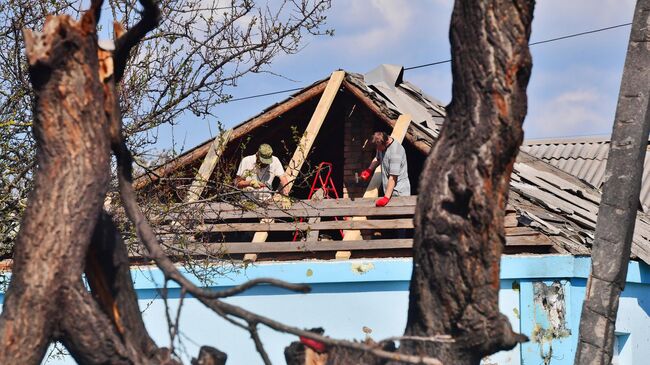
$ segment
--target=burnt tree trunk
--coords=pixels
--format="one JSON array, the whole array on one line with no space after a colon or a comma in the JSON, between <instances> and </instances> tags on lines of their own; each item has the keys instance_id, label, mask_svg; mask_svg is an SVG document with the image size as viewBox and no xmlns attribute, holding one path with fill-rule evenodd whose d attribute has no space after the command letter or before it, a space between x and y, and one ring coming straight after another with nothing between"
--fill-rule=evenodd
<instances>
[{"instance_id":1,"label":"burnt tree trunk","mask_svg":"<svg viewBox=\"0 0 650 365\"><path fill-rule=\"evenodd\" d=\"M606 178L599 210L592 256L591 274L588 281L585 301L582 308L578 346L576 353L575 364L610 364L613 356L614 336L619 297L625 285L637 212L639 208L639 196L650 127L650 50L648 46L650 31L647 25L650 20L650 0L639 0L636 5L634 17L623 74L605 174Z\"/></svg>"},{"instance_id":2,"label":"burnt tree trunk","mask_svg":"<svg viewBox=\"0 0 650 365\"><path fill-rule=\"evenodd\" d=\"M410 303L405 336L452 335L455 342L451 344L420 341L402 341L401 352L434 356L447 364L478 364L481 358L498 351L512 348L526 337L514 333L506 317L499 312L498 302L500 258L505 239L503 222L511 172L523 137L522 125L527 109L526 89L532 65L528 47L534 4L533 0L495 0L485 1L457 0L453 10L450 33L453 81L452 98L440 136L433 147L421 176L415 222L414 265L410 289Z\"/></svg>"},{"instance_id":3,"label":"burnt tree trunk","mask_svg":"<svg viewBox=\"0 0 650 365\"><path fill-rule=\"evenodd\" d=\"M129 270L126 249L109 217L102 210L103 201L109 185L111 147L116 133L105 102L113 96L106 94L107 86L100 77L96 31L96 22L101 4L93 0L93 6L78 23L67 16L55 16L47 19L42 33L24 32L30 76L36 96L33 130L37 145L37 165L34 186L16 243L11 282L7 291L0 320L0 364L40 364L49 344L54 341L61 341L79 363L139 364L169 362L169 355L157 348L146 332L140 314ZM91 293L84 287L81 276L86 271Z\"/></svg>"}]
</instances>

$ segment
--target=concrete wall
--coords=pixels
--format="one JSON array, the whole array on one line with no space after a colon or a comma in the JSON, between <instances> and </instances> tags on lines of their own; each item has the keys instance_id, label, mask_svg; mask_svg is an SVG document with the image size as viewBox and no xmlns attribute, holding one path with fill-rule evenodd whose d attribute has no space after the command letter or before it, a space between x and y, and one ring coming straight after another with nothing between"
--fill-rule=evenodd
<instances>
[{"instance_id":1,"label":"concrete wall","mask_svg":"<svg viewBox=\"0 0 650 365\"><path fill-rule=\"evenodd\" d=\"M372 338L379 339L401 334L405 326L411 259L374 259L368 260L262 263L216 278L213 285L214 289L223 289L257 277L274 277L293 282L306 282L313 286L312 294L295 294L279 289L264 287L255 289L228 301L248 309L295 326L307 328L322 326L327 334L339 338L362 339L366 336L362 328L370 328ZM484 360L484 364L572 364L577 340L578 323L590 263L590 259L559 255L538 256L507 256L502 259L500 303L501 311L508 316L514 327L533 340L508 352L496 354ZM205 309L193 299L185 297L180 318L182 344L175 344L186 361L198 352L198 344L214 345L229 354L229 364L261 364L260 359L247 332L233 326ZM650 270L647 265L634 262L629 267L627 287L621 300L617 325L617 364L645 364L650 357L650 318L648 314L650 299ZM158 270L145 267L133 269L134 279L148 330L160 345L169 346L164 303L161 299L162 278ZM284 364L283 347L297 338L262 328L261 335L274 364ZM169 310L174 315L180 301L178 288L172 286L169 292ZM50 359L49 364L71 364L71 359Z\"/></svg>"}]
</instances>

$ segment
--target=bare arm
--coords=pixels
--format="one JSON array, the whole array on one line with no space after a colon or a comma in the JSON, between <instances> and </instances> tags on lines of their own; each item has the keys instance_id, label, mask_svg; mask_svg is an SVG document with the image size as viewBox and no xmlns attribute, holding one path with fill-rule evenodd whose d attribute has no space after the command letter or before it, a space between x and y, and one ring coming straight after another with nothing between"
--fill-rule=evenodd
<instances>
[{"instance_id":1,"label":"bare arm","mask_svg":"<svg viewBox=\"0 0 650 365\"><path fill-rule=\"evenodd\" d=\"M376 157L371 161L371 162L368 168L369 170L374 171L375 169L379 164L379 163Z\"/></svg>"},{"instance_id":2,"label":"bare arm","mask_svg":"<svg viewBox=\"0 0 650 365\"><path fill-rule=\"evenodd\" d=\"M279 177L280 179L280 191L282 195L288 196L289 192L288 186L289 182L287 176L283 174Z\"/></svg>"},{"instance_id":3,"label":"bare arm","mask_svg":"<svg viewBox=\"0 0 650 365\"><path fill-rule=\"evenodd\" d=\"M389 175L388 180L388 182L386 187L384 196L390 199L392 195L395 185L396 187L397 176L395 175Z\"/></svg>"},{"instance_id":4,"label":"bare arm","mask_svg":"<svg viewBox=\"0 0 650 365\"><path fill-rule=\"evenodd\" d=\"M238 175L235 179L235 185L238 189L242 189L248 187L252 186L251 185L252 179L251 181L247 181L247 180L239 176ZM264 183L260 182L259 183L261 188L266 186Z\"/></svg>"}]
</instances>

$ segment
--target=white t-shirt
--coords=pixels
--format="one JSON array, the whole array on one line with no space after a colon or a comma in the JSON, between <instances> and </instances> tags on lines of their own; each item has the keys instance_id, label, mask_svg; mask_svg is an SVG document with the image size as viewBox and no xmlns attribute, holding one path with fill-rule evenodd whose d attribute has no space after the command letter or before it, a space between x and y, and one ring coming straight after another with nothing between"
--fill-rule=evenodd
<instances>
[{"instance_id":1,"label":"white t-shirt","mask_svg":"<svg viewBox=\"0 0 650 365\"><path fill-rule=\"evenodd\" d=\"M259 189L252 189L251 191L255 193L251 197L264 200L269 198L272 196L269 192L274 178L282 176L285 172L281 163L277 157L272 156L272 164L262 167L257 164L257 159L256 155L251 155L243 158L235 175L247 181L257 180L263 183L267 186Z\"/></svg>"}]
</instances>

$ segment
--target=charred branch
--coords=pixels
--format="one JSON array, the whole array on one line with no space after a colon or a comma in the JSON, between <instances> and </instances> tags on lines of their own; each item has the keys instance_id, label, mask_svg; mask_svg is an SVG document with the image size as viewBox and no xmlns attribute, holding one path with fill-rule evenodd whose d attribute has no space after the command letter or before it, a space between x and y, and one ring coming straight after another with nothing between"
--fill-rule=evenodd
<instances>
[{"instance_id":1,"label":"charred branch","mask_svg":"<svg viewBox=\"0 0 650 365\"><path fill-rule=\"evenodd\" d=\"M531 59L528 47L534 0L476 2L460 0L455 3L451 24L452 66L453 80L452 99L442 131L427 160L420 181L418 205L415 218L414 269L410 287L410 307L405 335L427 337L442 333L452 335L454 343L429 343L421 341L405 341L399 351L418 354L436 354L443 362L458 364L478 364L483 356L512 347L526 338L513 332L507 318L498 310L499 262L505 239L503 222L510 175L523 135L521 126L526 113L526 89L531 69Z\"/></svg>"}]
</instances>

